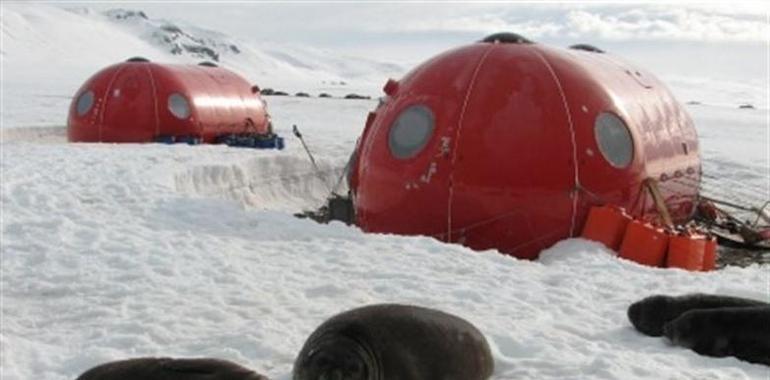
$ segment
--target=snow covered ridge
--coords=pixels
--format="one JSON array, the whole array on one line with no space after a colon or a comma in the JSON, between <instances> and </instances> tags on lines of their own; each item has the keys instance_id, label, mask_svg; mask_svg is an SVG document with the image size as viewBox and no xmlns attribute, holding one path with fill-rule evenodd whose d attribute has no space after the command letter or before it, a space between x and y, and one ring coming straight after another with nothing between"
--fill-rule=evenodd
<instances>
[{"instance_id":1,"label":"snow covered ridge","mask_svg":"<svg viewBox=\"0 0 770 380\"><path fill-rule=\"evenodd\" d=\"M238 62L246 60L255 65L251 70L265 70L260 65L268 67L284 65L298 71L308 71L321 74L322 82L333 83L345 83L345 79L376 76L384 78L386 73L403 73L405 68L393 63L381 62L359 57L341 56L337 53L305 46L274 45L260 42L248 44L222 33L198 27L181 20L161 20L152 18L148 13L138 9L112 9L100 13L111 22L172 55L239 65ZM255 54L260 59L254 62ZM83 11L75 9L75 13Z\"/></svg>"},{"instance_id":2,"label":"snow covered ridge","mask_svg":"<svg viewBox=\"0 0 770 380\"><path fill-rule=\"evenodd\" d=\"M209 31L201 30L188 31L169 21L150 19L142 10L111 9L102 13L108 18L119 25L129 28L142 38L150 41L172 54L177 55L185 55L195 58L219 62L222 54L240 54L241 50L234 42L228 41L226 36Z\"/></svg>"},{"instance_id":3,"label":"snow covered ridge","mask_svg":"<svg viewBox=\"0 0 770 380\"><path fill-rule=\"evenodd\" d=\"M3 111L14 114L31 102L28 97L40 92L29 89L46 88L46 95L71 96L86 79L106 66L137 56L144 57L154 62L197 64L203 61L211 61L236 72L262 87L280 88L292 92L328 92L338 96L353 92L376 96L387 77L400 77L407 69L395 64L364 58L346 56L336 52L300 45L277 45L258 40L245 41L216 31L204 29L180 19L166 20L153 18L152 14L140 9L118 9L99 12L89 8L62 8L51 4L31 3L3 3L2 36L3 94L14 93ZM57 62L53 70L50 62Z\"/></svg>"}]
</instances>

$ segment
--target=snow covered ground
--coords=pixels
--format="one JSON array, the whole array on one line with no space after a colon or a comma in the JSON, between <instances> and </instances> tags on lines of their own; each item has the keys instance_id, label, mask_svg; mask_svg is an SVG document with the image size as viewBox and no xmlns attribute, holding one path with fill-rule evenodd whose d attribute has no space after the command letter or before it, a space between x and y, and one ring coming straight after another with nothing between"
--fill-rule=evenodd
<instances>
[{"instance_id":1,"label":"snow covered ground","mask_svg":"<svg viewBox=\"0 0 770 380\"><path fill-rule=\"evenodd\" d=\"M293 212L318 206L333 186L375 101L278 97L267 98L278 133L288 138L286 151L259 151L210 146L66 144L63 127L69 98L84 78L56 79L61 73L14 54L9 46L3 53L2 139L0 150L2 246L0 272L0 377L4 380L67 380L104 361L141 356L217 357L232 360L280 380L290 379L292 362L307 336L326 318L346 309L378 302L398 302L433 307L458 315L476 324L493 345L496 367L493 379L769 379L770 369L729 358L710 359L635 332L625 317L626 306L644 296L659 293L713 292L770 300L770 267L757 265L703 273L648 268L617 259L597 244L577 239L564 241L543 253L539 262L517 260L494 251L478 252L426 238L368 234L341 224L320 225L291 217ZM705 191L750 201L770 198L767 109L741 110L700 99L704 104L688 106L699 130L706 174ZM297 123L320 162L323 178L315 175L300 144L290 136L291 125ZM51 10L32 8L25 18L52 21ZM326 83L308 82L296 90L322 91ZM71 69L87 76L91 66L72 64ZM8 27L4 18L3 33L18 34L18 27ZM43 81L23 73L48 72ZM119 61L127 54L111 52ZM698 95L698 88L683 89Z\"/></svg>"}]
</instances>

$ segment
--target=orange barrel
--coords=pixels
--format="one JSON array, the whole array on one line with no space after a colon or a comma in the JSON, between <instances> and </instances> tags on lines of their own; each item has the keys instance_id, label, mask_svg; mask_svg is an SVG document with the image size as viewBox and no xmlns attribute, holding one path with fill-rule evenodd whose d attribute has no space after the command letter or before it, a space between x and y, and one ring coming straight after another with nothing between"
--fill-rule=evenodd
<instances>
[{"instance_id":1,"label":"orange barrel","mask_svg":"<svg viewBox=\"0 0 770 380\"><path fill-rule=\"evenodd\" d=\"M663 229L637 220L633 220L628 224L620 249L620 257L645 265L661 267L665 262L668 243L668 236Z\"/></svg>"},{"instance_id":2,"label":"orange barrel","mask_svg":"<svg viewBox=\"0 0 770 380\"><path fill-rule=\"evenodd\" d=\"M717 240L714 236L709 236L706 240L703 258L703 262L702 271L713 271L716 267L717 244Z\"/></svg>"},{"instance_id":3,"label":"orange barrel","mask_svg":"<svg viewBox=\"0 0 770 380\"><path fill-rule=\"evenodd\" d=\"M706 238L702 235L691 233L672 235L669 240L669 246L667 258L667 267L679 268L694 271L699 271L703 268L705 247L706 247Z\"/></svg>"},{"instance_id":4,"label":"orange barrel","mask_svg":"<svg viewBox=\"0 0 770 380\"><path fill-rule=\"evenodd\" d=\"M632 218L621 208L609 206L595 206L590 209L588 217L580 237L602 243L609 248L615 251L619 249L626 229L628 224Z\"/></svg>"}]
</instances>

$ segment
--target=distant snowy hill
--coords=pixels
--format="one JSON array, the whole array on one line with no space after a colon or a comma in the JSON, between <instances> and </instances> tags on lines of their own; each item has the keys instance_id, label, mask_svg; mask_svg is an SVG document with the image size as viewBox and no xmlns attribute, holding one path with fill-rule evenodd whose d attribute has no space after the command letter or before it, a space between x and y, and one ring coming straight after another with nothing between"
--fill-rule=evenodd
<instances>
[{"instance_id":1,"label":"distant snowy hill","mask_svg":"<svg viewBox=\"0 0 770 380\"><path fill-rule=\"evenodd\" d=\"M147 41L174 55L225 63L240 67L243 71L277 75L292 71L291 74L314 78L322 83L338 83L357 79L370 80L379 80L385 73L402 73L405 69L399 65L347 56L339 56L338 53L305 47L269 44L265 43L255 47L219 32L203 29L182 21L155 20L148 17L144 12L135 10L113 9L102 13L113 22Z\"/></svg>"},{"instance_id":2,"label":"distant snowy hill","mask_svg":"<svg viewBox=\"0 0 770 380\"><path fill-rule=\"evenodd\" d=\"M20 4L3 5L2 34L2 62L5 73L13 73L3 77L3 82L12 84L67 83L80 83L95 70L112 63L123 60L133 55L143 55L160 58L164 57L164 53L148 42L112 25L106 18L86 12L81 14L69 12L53 6Z\"/></svg>"},{"instance_id":3,"label":"distant snowy hill","mask_svg":"<svg viewBox=\"0 0 770 380\"><path fill-rule=\"evenodd\" d=\"M4 7L2 60L7 70L22 74L21 77L3 78L9 81L35 82L44 81L60 72L40 63L47 62L66 67L73 76L66 82L79 83L102 67L135 56L143 56L154 61L181 63L198 63L202 61L211 61L236 71L265 87L285 87L289 90L312 90L308 86L316 87L345 84L356 90L366 89L373 92L390 76L400 76L406 69L395 64L339 55L333 52L300 46L253 45L218 32L200 28L180 20L166 20L156 19L140 9L115 9L99 12L86 8L63 8L38 4L13 4Z\"/></svg>"},{"instance_id":4,"label":"distant snowy hill","mask_svg":"<svg viewBox=\"0 0 770 380\"><path fill-rule=\"evenodd\" d=\"M158 20L151 20L143 11L119 9L114 9L103 12L109 19L131 31L141 38L149 41L175 55L181 55L218 62L221 55L229 53L240 54L240 49L233 43L228 43L225 35L209 31L198 31L195 35L168 21Z\"/></svg>"},{"instance_id":5,"label":"distant snowy hill","mask_svg":"<svg viewBox=\"0 0 770 380\"><path fill-rule=\"evenodd\" d=\"M313 93L326 92L338 97L353 92L377 97L383 83L390 77L399 77L407 70L395 64L341 55L334 52L309 47L268 44L257 46L217 32L200 28L180 20L158 20L140 9L115 9L99 12L89 8L63 8L44 4L13 3L3 4L1 60L4 74L0 86L5 103L2 112L4 122L2 127L27 126L50 126L49 120L59 120L56 125L64 124L70 98L84 81L103 67L140 55L157 62L198 64L203 61L211 61L239 73L255 84L292 92L302 91ZM52 112L53 117L39 115L40 105Z\"/></svg>"}]
</instances>

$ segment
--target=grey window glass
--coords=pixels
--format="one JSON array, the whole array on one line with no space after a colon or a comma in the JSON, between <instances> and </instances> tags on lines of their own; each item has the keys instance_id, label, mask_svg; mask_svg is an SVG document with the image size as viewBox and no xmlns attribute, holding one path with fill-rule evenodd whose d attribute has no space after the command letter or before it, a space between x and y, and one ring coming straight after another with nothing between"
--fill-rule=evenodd
<instances>
[{"instance_id":1,"label":"grey window glass","mask_svg":"<svg viewBox=\"0 0 770 380\"><path fill-rule=\"evenodd\" d=\"M410 158L419 153L431 137L434 127L435 121L434 116L430 110L426 106L420 105L415 105L409 107L402 111L391 127L389 135L389 145L391 152L396 158L403 159Z\"/></svg>"},{"instance_id":2,"label":"grey window glass","mask_svg":"<svg viewBox=\"0 0 770 380\"><path fill-rule=\"evenodd\" d=\"M185 119L189 117L191 112L188 101L181 94L175 93L169 96L168 101L168 107L170 112L175 116L180 119Z\"/></svg>"},{"instance_id":3,"label":"grey window glass","mask_svg":"<svg viewBox=\"0 0 770 380\"><path fill-rule=\"evenodd\" d=\"M94 101L94 95L93 91L89 90L80 95L77 101L76 108L77 113L80 117L84 115L92 108Z\"/></svg>"},{"instance_id":4,"label":"grey window glass","mask_svg":"<svg viewBox=\"0 0 770 380\"><path fill-rule=\"evenodd\" d=\"M633 158L633 142L631 134L623 120L613 114L604 112L597 117L595 124L595 137L600 150L605 159L613 166L617 168L625 168L630 164Z\"/></svg>"}]
</instances>

